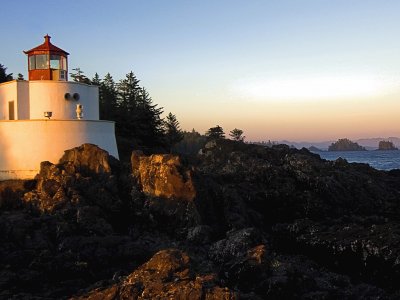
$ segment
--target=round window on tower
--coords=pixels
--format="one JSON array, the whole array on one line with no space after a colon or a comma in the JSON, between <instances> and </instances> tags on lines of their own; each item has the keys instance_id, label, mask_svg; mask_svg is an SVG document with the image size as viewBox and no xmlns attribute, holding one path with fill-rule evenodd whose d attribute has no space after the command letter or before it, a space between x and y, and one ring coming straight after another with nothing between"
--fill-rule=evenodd
<instances>
[{"instance_id":1,"label":"round window on tower","mask_svg":"<svg viewBox=\"0 0 400 300\"><path fill-rule=\"evenodd\" d=\"M67 100L71 100L72 98L71 94L69 93L65 93L64 97L66 101Z\"/></svg>"},{"instance_id":2,"label":"round window on tower","mask_svg":"<svg viewBox=\"0 0 400 300\"><path fill-rule=\"evenodd\" d=\"M73 99L76 101L78 101L80 99L80 95L78 93L74 93L73 95Z\"/></svg>"}]
</instances>

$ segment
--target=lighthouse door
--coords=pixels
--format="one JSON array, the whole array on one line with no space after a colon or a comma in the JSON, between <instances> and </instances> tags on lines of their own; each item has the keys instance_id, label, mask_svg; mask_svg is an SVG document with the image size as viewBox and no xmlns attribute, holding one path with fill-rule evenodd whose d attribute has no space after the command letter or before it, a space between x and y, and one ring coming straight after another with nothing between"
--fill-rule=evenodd
<instances>
[{"instance_id":1,"label":"lighthouse door","mask_svg":"<svg viewBox=\"0 0 400 300\"><path fill-rule=\"evenodd\" d=\"M8 102L9 106L9 120L13 120L15 119L14 114L14 101L10 101Z\"/></svg>"}]
</instances>

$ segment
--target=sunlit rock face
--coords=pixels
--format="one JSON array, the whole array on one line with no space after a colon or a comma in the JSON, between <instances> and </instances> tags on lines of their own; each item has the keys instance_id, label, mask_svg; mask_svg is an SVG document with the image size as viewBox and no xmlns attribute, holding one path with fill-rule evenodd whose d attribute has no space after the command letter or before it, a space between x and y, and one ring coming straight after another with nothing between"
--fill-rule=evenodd
<instances>
[{"instance_id":1,"label":"sunlit rock face","mask_svg":"<svg viewBox=\"0 0 400 300\"><path fill-rule=\"evenodd\" d=\"M84 144L79 147L71 148L73 149L66 150L59 162L61 164L67 164L75 169L69 171L74 172L87 172L97 174L111 174L111 162L112 158L110 157L108 152L92 144Z\"/></svg>"},{"instance_id":2,"label":"sunlit rock face","mask_svg":"<svg viewBox=\"0 0 400 300\"><path fill-rule=\"evenodd\" d=\"M131 157L132 171L134 176L138 181L144 193L158 197L162 197L170 199L178 199L190 201L194 199L196 195L196 191L192 179L192 175L190 170L184 168L178 156L161 154L148 156L144 156L140 152L134 151Z\"/></svg>"},{"instance_id":3,"label":"sunlit rock face","mask_svg":"<svg viewBox=\"0 0 400 300\"><path fill-rule=\"evenodd\" d=\"M190 261L190 257L185 252L175 249L167 249L158 252L148 261L128 276L125 280L106 289L98 289L93 291L88 294L72 299L175 299L224 299L228 300L239 299L236 293L225 287L221 287L216 284L217 280L216 274L196 275L193 271Z\"/></svg>"},{"instance_id":4,"label":"sunlit rock face","mask_svg":"<svg viewBox=\"0 0 400 300\"><path fill-rule=\"evenodd\" d=\"M112 172L112 165L115 169L118 165L118 161L108 154L108 152L92 144L83 144L82 146L73 148L66 151L58 164L54 164L47 161L41 163L39 173L36 177L37 183L36 189L25 194L24 199L25 203L31 203L42 211L50 212L58 208L73 205L82 205L83 202L93 199L97 202L105 207L110 207L117 193L117 186L115 178Z\"/></svg>"}]
</instances>

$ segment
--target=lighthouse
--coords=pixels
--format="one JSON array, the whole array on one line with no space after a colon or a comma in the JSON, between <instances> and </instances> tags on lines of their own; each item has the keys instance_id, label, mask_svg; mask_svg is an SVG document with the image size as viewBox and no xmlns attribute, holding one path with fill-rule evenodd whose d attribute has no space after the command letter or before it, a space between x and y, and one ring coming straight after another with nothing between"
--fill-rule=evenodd
<instances>
[{"instance_id":1,"label":"lighthouse","mask_svg":"<svg viewBox=\"0 0 400 300\"><path fill-rule=\"evenodd\" d=\"M0 84L0 180L15 179L31 179L38 173L41 161L48 161L56 163L66 150L87 143L92 143L109 152L114 157L118 158L118 153L115 135L115 122L99 119L99 92L97 86L68 81L68 57L69 53L52 44L50 35L45 35L43 44L23 52L27 55L29 80L14 80Z\"/></svg>"},{"instance_id":2,"label":"lighthouse","mask_svg":"<svg viewBox=\"0 0 400 300\"><path fill-rule=\"evenodd\" d=\"M47 35L43 38L45 39L44 43L30 50L24 52L28 57L28 68L29 80L52 80L67 81L68 67L67 61L67 57L69 53L57 47L50 42L51 37Z\"/></svg>"}]
</instances>

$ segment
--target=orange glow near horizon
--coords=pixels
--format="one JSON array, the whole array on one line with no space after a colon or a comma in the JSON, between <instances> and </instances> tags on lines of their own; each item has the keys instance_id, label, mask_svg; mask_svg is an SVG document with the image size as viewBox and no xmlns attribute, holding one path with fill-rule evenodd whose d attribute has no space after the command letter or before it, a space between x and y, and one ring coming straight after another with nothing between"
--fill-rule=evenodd
<instances>
[{"instance_id":1,"label":"orange glow near horizon","mask_svg":"<svg viewBox=\"0 0 400 300\"><path fill-rule=\"evenodd\" d=\"M202 134L209 128L218 124L223 127L226 133L236 127L244 130L247 141L278 140L305 141L317 141L334 140L345 137L352 139L380 137L400 136L400 119L397 114L400 110L399 98L400 91L389 95L362 95L356 98L346 97L339 99L310 100L278 101L233 99L223 104L215 102L199 107L190 107L180 119L182 128L190 131L193 127Z\"/></svg>"},{"instance_id":2,"label":"orange glow near horizon","mask_svg":"<svg viewBox=\"0 0 400 300\"><path fill-rule=\"evenodd\" d=\"M382 95L384 93L390 92L396 85L396 81L388 78L383 79L372 75L358 74L360 75L338 74L334 75L328 74L323 74L318 76L310 76L304 75L290 76L282 78L274 78L264 77L248 78L237 80L233 83L231 89L233 96L252 101L275 102L285 102L292 103L296 102L325 101L347 99L359 99Z\"/></svg>"}]
</instances>

